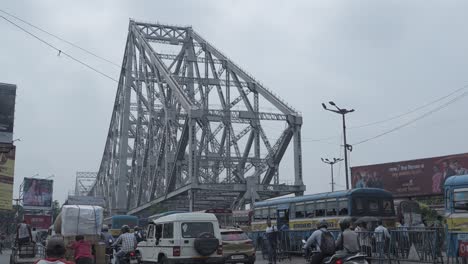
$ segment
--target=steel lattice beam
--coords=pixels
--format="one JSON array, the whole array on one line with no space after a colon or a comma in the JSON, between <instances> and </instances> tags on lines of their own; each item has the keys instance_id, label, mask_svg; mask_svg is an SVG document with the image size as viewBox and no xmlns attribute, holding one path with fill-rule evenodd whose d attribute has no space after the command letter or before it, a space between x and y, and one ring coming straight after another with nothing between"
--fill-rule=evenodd
<instances>
[{"instance_id":1,"label":"steel lattice beam","mask_svg":"<svg viewBox=\"0 0 468 264\"><path fill-rule=\"evenodd\" d=\"M108 207L112 213L128 213L136 214L148 212L151 207L157 205L168 209L183 208L190 210L200 210L214 205L238 208L257 199L265 199L292 193L303 194L300 133L302 118L296 111L234 63L189 27L171 26L130 21L127 40L117 92L105 147L96 182L89 194L108 196ZM294 184L280 184L279 165L292 140L294 151ZM260 98L270 106L271 111L261 111ZM275 124L276 128L264 127L264 122ZM272 138L271 132L281 132L278 138ZM166 53L169 45L174 54ZM165 49L165 53L157 52Z\"/></svg>"}]
</instances>

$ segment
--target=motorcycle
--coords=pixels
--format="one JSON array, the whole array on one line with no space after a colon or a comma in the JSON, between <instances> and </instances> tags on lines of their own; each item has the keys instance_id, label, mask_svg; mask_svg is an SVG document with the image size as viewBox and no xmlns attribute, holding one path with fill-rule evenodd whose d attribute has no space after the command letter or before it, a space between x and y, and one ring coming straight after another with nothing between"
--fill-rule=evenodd
<instances>
[{"instance_id":1,"label":"motorcycle","mask_svg":"<svg viewBox=\"0 0 468 264\"><path fill-rule=\"evenodd\" d=\"M120 262L120 263L127 264L137 264L139 263L137 253L134 251L132 251L125 254L125 255L121 257ZM117 246L112 249L115 249L115 252L117 252L119 251L119 247Z\"/></svg>"},{"instance_id":2,"label":"motorcycle","mask_svg":"<svg viewBox=\"0 0 468 264\"><path fill-rule=\"evenodd\" d=\"M349 254L345 252L338 251L335 254L330 257L326 257L322 262L324 264L368 264L367 258L366 254L359 253L353 254ZM313 255L318 253L318 251L312 251L305 248L306 241L302 240L304 255L305 258L307 263L310 263Z\"/></svg>"}]
</instances>

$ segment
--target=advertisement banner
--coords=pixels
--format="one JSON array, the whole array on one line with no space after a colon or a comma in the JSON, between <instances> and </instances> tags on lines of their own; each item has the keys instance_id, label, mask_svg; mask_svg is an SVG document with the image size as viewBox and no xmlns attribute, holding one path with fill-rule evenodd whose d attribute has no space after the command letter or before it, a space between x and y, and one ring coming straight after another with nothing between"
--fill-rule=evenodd
<instances>
[{"instance_id":1,"label":"advertisement banner","mask_svg":"<svg viewBox=\"0 0 468 264\"><path fill-rule=\"evenodd\" d=\"M52 204L53 184L53 180L42 179L30 178L24 178L23 189L23 207L26 209L41 209L39 208L47 209L51 208Z\"/></svg>"},{"instance_id":2,"label":"advertisement banner","mask_svg":"<svg viewBox=\"0 0 468 264\"><path fill-rule=\"evenodd\" d=\"M11 143L13 140L13 133L14 117L15 107L16 87L15 85L9 84L0 83L0 143Z\"/></svg>"},{"instance_id":3,"label":"advertisement banner","mask_svg":"<svg viewBox=\"0 0 468 264\"><path fill-rule=\"evenodd\" d=\"M351 170L353 188L364 188L369 187L382 188L392 192L395 197L421 196L426 195L442 194L445 180L451 176L468 174L468 153L464 154L460 154L422 159L404 161L364 166L352 167Z\"/></svg>"},{"instance_id":4,"label":"advertisement banner","mask_svg":"<svg viewBox=\"0 0 468 264\"><path fill-rule=\"evenodd\" d=\"M13 188L14 175L15 155L15 147L11 144L0 144L0 210L12 210Z\"/></svg>"},{"instance_id":5,"label":"advertisement banner","mask_svg":"<svg viewBox=\"0 0 468 264\"><path fill-rule=\"evenodd\" d=\"M30 228L43 229L48 229L52 224L52 216L50 215L29 215L25 214L24 216L24 220L32 227Z\"/></svg>"}]
</instances>

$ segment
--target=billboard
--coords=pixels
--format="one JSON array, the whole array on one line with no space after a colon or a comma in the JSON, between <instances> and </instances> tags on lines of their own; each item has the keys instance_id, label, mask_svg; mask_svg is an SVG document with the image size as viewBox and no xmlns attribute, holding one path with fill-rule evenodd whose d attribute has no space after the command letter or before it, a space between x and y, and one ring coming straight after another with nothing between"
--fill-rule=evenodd
<instances>
[{"instance_id":1,"label":"billboard","mask_svg":"<svg viewBox=\"0 0 468 264\"><path fill-rule=\"evenodd\" d=\"M0 210L12 210L13 189L15 161L15 147L11 144L0 144Z\"/></svg>"},{"instance_id":2,"label":"billboard","mask_svg":"<svg viewBox=\"0 0 468 264\"><path fill-rule=\"evenodd\" d=\"M354 167L351 168L352 184L353 188L373 187L386 189L391 192L397 197L420 196L427 195L442 194L445 180L451 176L468 174L468 153L460 154L445 156L380 164Z\"/></svg>"},{"instance_id":3,"label":"billboard","mask_svg":"<svg viewBox=\"0 0 468 264\"><path fill-rule=\"evenodd\" d=\"M13 133L14 117L15 107L16 87L15 85L9 84L0 83L0 143L11 143L13 140Z\"/></svg>"},{"instance_id":4,"label":"billboard","mask_svg":"<svg viewBox=\"0 0 468 264\"><path fill-rule=\"evenodd\" d=\"M24 220L32 227L30 228L43 229L48 229L52 224L52 216L50 215L33 215L25 214L24 216Z\"/></svg>"},{"instance_id":5,"label":"billboard","mask_svg":"<svg viewBox=\"0 0 468 264\"><path fill-rule=\"evenodd\" d=\"M42 179L30 178L24 178L23 187L23 207L26 209L37 209L42 208L47 209L51 208L52 204L53 184L53 180Z\"/></svg>"}]
</instances>

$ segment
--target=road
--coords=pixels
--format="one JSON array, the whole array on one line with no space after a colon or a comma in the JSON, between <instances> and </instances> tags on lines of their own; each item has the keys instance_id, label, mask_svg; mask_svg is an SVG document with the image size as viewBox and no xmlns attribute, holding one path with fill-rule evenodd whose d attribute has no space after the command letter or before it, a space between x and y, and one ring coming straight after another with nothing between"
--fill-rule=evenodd
<instances>
[{"instance_id":1,"label":"road","mask_svg":"<svg viewBox=\"0 0 468 264\"><path fill-rule=\"evenodd\" d=\"M9 250L5 250L4 249L3 254L0 255L0 263L3 264L8 264L10 259L10 255L11 251Z\"/></svg>"}]
</instances>

